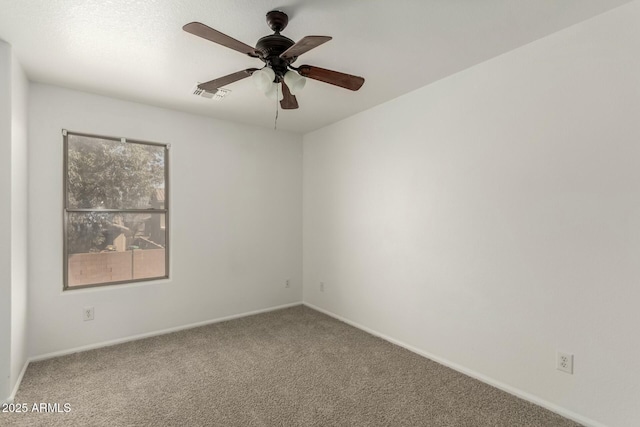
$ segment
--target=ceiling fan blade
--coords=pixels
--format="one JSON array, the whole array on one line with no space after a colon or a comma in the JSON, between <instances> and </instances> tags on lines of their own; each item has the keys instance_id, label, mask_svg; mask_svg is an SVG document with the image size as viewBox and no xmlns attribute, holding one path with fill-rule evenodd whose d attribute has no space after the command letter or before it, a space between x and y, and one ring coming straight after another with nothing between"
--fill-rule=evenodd
<instances>
[{"instance_id":1,"label":"ceiling fan blade","mask_svg":"<svg viewBox=\"0 0 640 427\"><path fill-rule=\"evenodd\" d=\"M226 47L235 50L253 57L258 57L255 48L254 48L231 37L226 35L199 22L192 22L183 26L183 30L187 32L208 40Z\"/></svg>"},{"instance_id":2,"label":"ceiling fan blade","mask_svg":"<svg viewBox=\"0 0 640 427\"><path fill-rule=\"evenodd\" d=\"M317 80L351 90L356 92L364 83L365 79L361 77L334 71L313 66L307 65L302 65L297 70L299 74L305 77Z\"/></svg>"},{"instance_id":3,"label":"ceiling fan blade","mask_svg":"<svg viewBox=\"0 0 640 427\"><path fill-rule=\"evenodd\" d=\"M332 37L326 36L306 36L292 46L280 55L280 59L281 58L288 60L292 59L299 56L308 51L315 48L328 41L332 39Z\"/></svg>"},{"instance_id":4,"label":"ceiling fan blade","mask_svg":"<svg viewBox=\"0 0 640 427\"><path fill-rule=\"evenodd\" d=\"M286 85L283 80L282 85L283 98L280 102L281 108L285 110L291 109L295 109L299 108L298 103L296 97L292 95L287 85Z\"/></svg>"},{"instance_id":5,"label":"ceiling fan blade","mask_svg":"<svg viewBox=\"0 0 640 427\"><path fill-rule=\"evenodd\" d=\"M250 76L259 69L253 68L244 70L231 74L198 85L198 88L202 89L209 92L215 92L217 89L245 78Z\"/></svg>"}]
</instances>

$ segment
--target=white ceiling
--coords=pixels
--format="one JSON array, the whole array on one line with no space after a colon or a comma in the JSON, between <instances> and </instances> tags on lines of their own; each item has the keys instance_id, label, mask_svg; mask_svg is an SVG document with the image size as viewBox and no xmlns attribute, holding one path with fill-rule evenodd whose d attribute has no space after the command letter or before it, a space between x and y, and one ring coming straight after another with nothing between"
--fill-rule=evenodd
<instances>
[{"instance_id":1,"label":"white ceiling","mask_svg":"<svg viewBox=\"0 0 640 427\"><path fill-rule=\"evenodd\" d=\"M261 62L182 31L182 26L188 22L199 21L250 45L271 32L265 21L266 12L276 9L289 13L289 25L282 33L295 41L306 35L329 35L333 40L301 56L295 65L309 64L366 77L361 91L353 92L311 80L298 97L300 109L279 112L278 129L306 132L342 119L623 4L631 0L395 0L143 0L0 0L0 38L11 44L17 57L31 80L264 127L273 127L276 102L266 99L247 78L226 87L232 91L222 102L193 96L191 91L195 84L248 68L261 66Z\"/></svg>"}]
</instances>

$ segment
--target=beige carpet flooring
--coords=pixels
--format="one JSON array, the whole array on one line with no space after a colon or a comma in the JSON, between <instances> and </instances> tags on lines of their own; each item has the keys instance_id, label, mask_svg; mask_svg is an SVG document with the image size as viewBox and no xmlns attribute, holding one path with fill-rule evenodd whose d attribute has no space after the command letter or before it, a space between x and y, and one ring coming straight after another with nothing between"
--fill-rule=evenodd
<instances>
[{"instance_id":1,"label":"beige carpet flooring","mask_svg":"<svg viewBox=\"0 0 640 427\"><path fill-rule=\"evenodd\" d=\"M36 402L70 404L69 413L0 413L0 426L11 426L473 426L574 426L578 424L359 330L306 307L300 306L34 363L29 366L16 397L16 403L31 406Z\"/></svg>"}]
</instances>

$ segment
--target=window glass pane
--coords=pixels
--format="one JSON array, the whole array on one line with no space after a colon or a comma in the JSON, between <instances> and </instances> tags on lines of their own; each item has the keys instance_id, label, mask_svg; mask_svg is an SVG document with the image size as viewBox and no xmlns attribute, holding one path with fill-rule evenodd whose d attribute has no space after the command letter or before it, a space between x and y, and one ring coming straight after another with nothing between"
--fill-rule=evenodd
<instances>
[{"instance_id":1,"label":"window glass pane","mask_svg":"<svg viewBox=\"0 0 640 427\"><path fill-rule=\"evenodd\" d=\"M165 253L166 232L165 225L165 215L160 213L146 213L142 214L93 212L87 213L67 213L67 243L68 287L166 276Z\"/></svg>"},{"instance_id":2,"label":"window glass pane","mask_svg":"<svg viewBox=\"0 0 640 427\"><path fill-rule=\"evenodd\" d=\"M67 189L68 193L67 208L74 209L131 209L164 208L164 183L165 148L160 146L132 143L68 134L68 142ZM159 200L159 191L163 197Z\"/></svg>"}]
</instances>

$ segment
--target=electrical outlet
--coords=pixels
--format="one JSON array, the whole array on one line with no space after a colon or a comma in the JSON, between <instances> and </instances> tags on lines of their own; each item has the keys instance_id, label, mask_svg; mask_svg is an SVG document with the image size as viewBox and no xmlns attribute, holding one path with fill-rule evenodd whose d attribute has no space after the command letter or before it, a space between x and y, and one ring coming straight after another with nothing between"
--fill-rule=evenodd
<instances>
[{"instance_id":1,"label":"electrical outlet","mask_svg":"<svg viewBox=\"0 0 640 427\"><path fill-rule=\"evenodd\" d=\"M556 368L561 371L571 374L573 374L573 354L565 353L558 351L557 353Z\"/></svg>"},{"instance_id":2,"label":"electrical outlet","mask_svg":"<svg viewBox=\"0 0 640 427\"><path fill-rule=\"evenodd\" d=\"M85 307L83 310L83 320L86 321L90 321L94 320L94 307Z\"/></svg>"},{"instance_id":3,"label":"electrical outlet","mask_svg":"<svg viewBox=\"0 0 640 427\"><path fill-rule=\"evenodd\" d=\"M290 281L288 278L285 283L285 288L290 288Z\"/></svg>"},{"instance_id":4,"label":"electrical outlet","mask_svg":"<svg viewBox=\"0 0 640 427\"><path fill-rule=\"evenodd\" d=\"M320 292L324 292L325 288L325 286L324 282L320 282Z\"/></svg>"}]
</instances>

